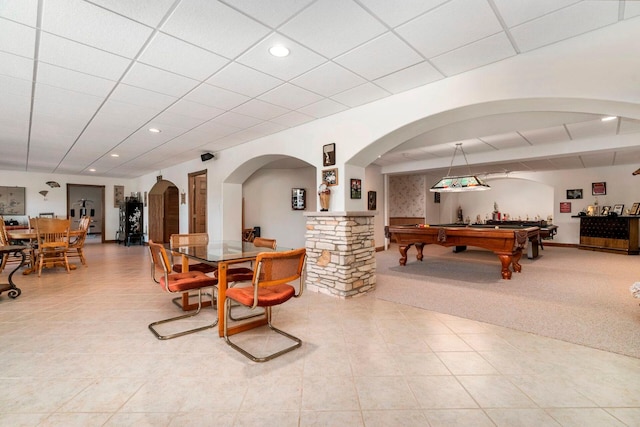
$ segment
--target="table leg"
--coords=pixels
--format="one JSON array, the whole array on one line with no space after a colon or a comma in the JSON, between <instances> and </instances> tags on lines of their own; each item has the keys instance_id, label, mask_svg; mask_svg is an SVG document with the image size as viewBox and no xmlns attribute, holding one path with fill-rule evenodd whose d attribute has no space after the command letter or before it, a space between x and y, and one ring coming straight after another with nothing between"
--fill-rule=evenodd
<instances>
[{"instance_id":1,"label":"table leg","mask_svg":"<svg viewBox=\"0 0 640 427\"><path fill-rule=\"evenodd\" d=\"M409 248L414 244L411 243L407 245L399 245L399 251L401 255L401 257L399 260L399 264L404 266L405 264L406 266L407 258L407 252Z\"/></svg>"},{"instance_id":2,"label":"table leg","mask_svg":"<svg viewBox=\"0 0 640 427\"><path fill-rule=\"evenodd\" d=\"M502 278L507 280L511 279L512 273L509 267L511 266L512 262L512 255L510 254L497 254L501 262L502 268L501 272L502 276Z\"/></svg>"},{"instance_id":3,"label":"table leg","mask_svg":"<svg viewBox=\"0 0 640 427\"><path fill-rule=\"evenodd\" d=\"M8 291L8 296L13 299L17 298L21 294L21 290L14 283L12 279L14 274L23 266L26 259L26 255L25 255L24 251L20 251L21 255L21 261L19 265L11 271L8 277L8 284L0 284L0 293Z\"/></svg>"}]
</instances>

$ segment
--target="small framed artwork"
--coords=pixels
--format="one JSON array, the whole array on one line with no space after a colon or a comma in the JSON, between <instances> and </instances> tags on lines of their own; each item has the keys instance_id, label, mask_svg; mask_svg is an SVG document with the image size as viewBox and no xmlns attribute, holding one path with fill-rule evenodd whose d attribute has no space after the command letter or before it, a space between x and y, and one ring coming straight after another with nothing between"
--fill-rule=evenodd
<instances>
[{"instance_id":1,"label":"small framed artwork","mask_svg":"<svg viewBox=\"0 0 640 427\"><path fill-rule=\"evenodd\" d=\"M608 216L610 212L611 208L611 206L603 206L602 209L601 215L606 216Z\"/></svg>"},{"instance_id":2,"label":"small framed artwork","mask_svg":"<svg viewBox=\"0 0 640 427\"><path fill-rule=\"evenodd\" d=\"M292 210L304 210L306 207L306 190L301 188L292 188Z\"/></svg>"},{"instance_id":3,"label":"small framed artwork","mask_svg":"<svg viewBox=\"0 0 640 427\"><path fill-rule=\"evenodd\" d=\"M638 212L639 207L640 209L640 203L638 202L634 202L636 203L633 203L631 208L630 211L630 215L636 215L640 214L640 212Z\"/></svg>"},{"instance_id":4,"label":"small framed artwork","mask_svg":"<svg viewBox=\"0 0 640 427\"><path fill-rule=\"evenodd\" d=\"M330 143L332 144L327 144L323 146L323 166L330 166L335 165L336 162L335 143Z\"/></svg>"},{"instance_id":5,"label":"small framed artwork","mask_svg":"<svg viewBox=\"0 0 640 427\"><path fill-rule=\"evenodd\" d=\"M368 194L368 210L376 210L377 208L377 195L375 191L369 191Z\"/></svg>"},{"instance_id":6,"label":"small framed artwork","mask_svg":"<svg viewBox=\"0 0 640 427\"><path fill-rule=\"evenodd\" d=\"M335 169L331 169L323 170L322 173L322 181L326 182L328 186L334 186L338 185L338 170L336 167Z\"/></svg>"},{"instance_id":7,"label":"small framed artwork","mask_svg":"<svg viewBox=\"0 0 640 427\"><path fill-rule=\"evenodd\" d=\"M114 207L117 208L122 204L123 204L125 200L124 195L124 186L116 185L114 185Z\"/></svg>"},{"instance_id":8,"label":"small framed artwork","mask_svg":"<svg viewBox=\"0 0 640 427\"><path fill-rule=\"evenodd\" d=\"M438 204L441 203L441 197L440 192L434 192L434 203Z\"/></svg>"},{"instance_id":9,"label":"small framed artwork","mask_svg":"<svg viewBox=\"0 0 640 427\"><path fill-rule=\"evenodd\" d=\"M595 182L597 183L592 183L592 195L606 195L606 182Z\"/></svg>"},{"instance_id":10,"label":"small framed artwork","mask_svg":"<svg viewBox=\"0 0 640 427\"><path fill-rule=\"evenodd\" d=\"M622 215L624 207L624 204L615 204L613 207L613 212L617 214L618 215Z\"/></svg>"},{"instance_id":11,"label":"small framed artwork","mask_svg":"<svg viewBox=\"0 0 640 427\"><path fill-rule=\"evenodd\" d=\"M148 205L148 193L146 190L144 193L144 207L147 207Z\"/></svg>"},{"instance_id":12,"label":"small framed artwork","mask_svg":"<svg viewBox=\"0 0 640 427\"><path fill-rule=\"evenodd\" d=\"M582 199L583 197L583 190L581 189L569 189L571 190L566 190L566 198L569 199Z\"/></svg>"},{"instance_id":13,"label":"small framed artwork","mask_svg":"<svg viewBox=\"0 0 640 427\"><path fill-rule=\"evenodd\" d=\"M350 198L353 199L361 199L361 179L351 179L350 182Z\"/></svg>"},{"instance_id":14,"label":"small framed artwork","mask_svg":"<svg viewBox=\"0 0 640 427\"><path fill-rule=\"evenodd\" d=\"M571 213L571 202L560 202L560 208L559 206L560 212L561 213Z\"/></svg>"}]
</instances>

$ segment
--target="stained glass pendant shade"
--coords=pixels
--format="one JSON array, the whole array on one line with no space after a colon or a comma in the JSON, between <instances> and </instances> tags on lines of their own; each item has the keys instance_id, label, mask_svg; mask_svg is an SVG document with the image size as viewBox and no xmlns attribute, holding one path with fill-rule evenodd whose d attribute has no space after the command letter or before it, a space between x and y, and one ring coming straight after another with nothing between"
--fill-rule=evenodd
<instances>
[{"instance_id":1,"label":"stained glass pendant shade","mask_svg":"<svg viewBox=\"0 0 640 427\"><path fill-rule=\"evenodd\" d=\"M430 188L430 192L456 192L479 191L489 190L491 187L475 175L472 174L464 151L461 143L457 143L451 162L448 174ZM469 168L469 175L450 176L449 174L458 149L462 152L466 163Z\"/></svg>"}]
</instances>

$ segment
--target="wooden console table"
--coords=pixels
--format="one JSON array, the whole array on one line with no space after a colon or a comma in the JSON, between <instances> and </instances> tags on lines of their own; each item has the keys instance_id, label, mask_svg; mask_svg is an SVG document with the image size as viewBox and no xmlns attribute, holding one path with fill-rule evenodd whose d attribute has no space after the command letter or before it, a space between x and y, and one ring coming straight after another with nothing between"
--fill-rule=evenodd
<instances>
[{"instance_id":1,"label":"wooden console table","mask_svg":"<svg viewBox=\"0 0 640 427\"><path fill-rule=\"evenodd\" d=\"M581 249L636 255L640 253L639 248L639 217L635 216L580 216L580 240L579 249Z\"/></svg>"},{"instance_id":2,"label":"wooden console table","mask_svg":"<svg viewBox=\"0 0 640 427\"><path fill-rule=\"evenodd\" d=\"M8 254L13 253L20 252L21 256L21 261L10 273L8 277L8 283L0 283L0 295L2 292L9 291L8 296L13 299L17 298L21 294L21 290L14 284L12 278L15 272L23 266L26 259L26 256L23 249L27 249L27 246L19 245L7 245L5 246L0 246L0 256L4 256L4 254Z\"/></svg>"}]
</instances>

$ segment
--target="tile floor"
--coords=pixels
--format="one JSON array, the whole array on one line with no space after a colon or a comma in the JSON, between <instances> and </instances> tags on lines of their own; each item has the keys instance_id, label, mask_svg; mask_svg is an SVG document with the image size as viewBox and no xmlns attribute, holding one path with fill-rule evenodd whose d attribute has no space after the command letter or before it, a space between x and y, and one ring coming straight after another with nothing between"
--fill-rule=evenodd
<instances>
[{"instance_id":1,"label":"tile floor","mask_svg":"<svg viewBox=\"0 0 640 427\"><path fill-rule=\"evenodd\" d=\"M68 274L61 269L44 271L42 277L14 275L23 292L15 301L2 294L0 300L0 426L441 426L640 426L640 360L494 326L378 300L374 294L348 301L308 292L275 312L275 324L305 340L302 348L264 364L253 363L230 348L211 330L167 341L157 341L147 328L148 323L180 313L170 300L150 279L147 247L106 244L87 246L88 266ZM263 331L245 333L244 340ZM211 308L200 316L213 316Z\"/></svg>"}]
</instances>

